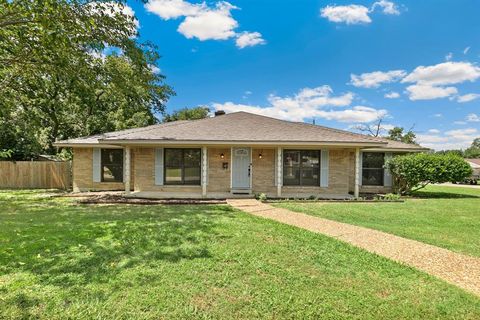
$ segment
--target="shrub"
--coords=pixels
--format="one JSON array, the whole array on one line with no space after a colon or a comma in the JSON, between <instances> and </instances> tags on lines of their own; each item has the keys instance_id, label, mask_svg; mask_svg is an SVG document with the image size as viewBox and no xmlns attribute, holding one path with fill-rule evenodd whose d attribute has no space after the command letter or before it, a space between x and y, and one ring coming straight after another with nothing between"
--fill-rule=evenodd
<instances>
[{"instance_id":1,"label":"shrub","mask_svg":"<svg viewBox=\"0 0 480 320\"><path fill-rule=\"evenodd\" d=\"M265 193L261 193L256 196L257 200L261 201L262 202L267 200L267 195Z\"/></svg>"},{"instance_id":2,"label":"shrub","mask_svg":"<svg viewBox=\"0 0 480 320\"><path fill-rule=\"evenodd\" d=\"M395 191L399 194L405 195L420 189L431 183L440 183L461 181L472 174L472 170L468 163L462 158L453 154L431 154L419 153L394 157L386 163L386 167L392 174Z\"/></svg>"},{"instance_id":3,"label":"shrub","mask_svg":"<svg viewBox=\"0 0 480 320\"><path fill-rule=\"evenodd\" d=\"M388 193L383 196L383 200L392 201L400 200L400 195L392 193Z\"/></svg>"}]
</instances>

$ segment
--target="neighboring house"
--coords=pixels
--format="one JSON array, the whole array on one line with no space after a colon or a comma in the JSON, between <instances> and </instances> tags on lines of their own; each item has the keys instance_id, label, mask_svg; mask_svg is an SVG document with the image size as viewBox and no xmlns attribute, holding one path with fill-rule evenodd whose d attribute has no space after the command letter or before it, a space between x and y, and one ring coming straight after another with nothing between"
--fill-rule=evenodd
<instances>
[{"instance_id":1,"label":"neighboring house","mask_svg":"<svg viewBox=\"0 0 480 320\"><path fill-rule=\"evenodd\" d=\"M473 171L472 175L466 180L470 181L472 183L477 184L480 179L480 159L465 159L469 164L471 167Z\"/></svg>"},{"instance_id":2,"label":"neighboring house","mask_svg":"<svg viewBox=\"0 0 480 320\"><path fill-rule=\"evenodd\" d=\"M343 198L351 194L358 196L360 192L391 192L392 178L383 167L385 160L397 153L420 152L429 150L416 145L403 143L310 124L286 121L244 112L229 113L217 112L215 117L198 120L173 122L57 142L56 146L73 148L73 191L106 190L120 190L140 196L149 196L161 198L223 198L238 194L264 193L271 197L307 197L311 195Z\"/></svg>"}]
</instances>

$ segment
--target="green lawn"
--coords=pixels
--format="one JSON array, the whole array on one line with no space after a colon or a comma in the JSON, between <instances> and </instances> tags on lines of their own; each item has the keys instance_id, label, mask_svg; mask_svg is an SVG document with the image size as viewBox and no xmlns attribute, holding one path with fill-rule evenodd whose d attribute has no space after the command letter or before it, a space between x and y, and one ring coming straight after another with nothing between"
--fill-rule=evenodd
<instances>
[{"instance_id":1,"label":"green lawn","mask_svg":"<svg viewBox=\"0 0 480 320\"><path fill-rule=\"evenodd\" d=\"M423 191L417 192L414 198L408 199L403 203L278 203L277 206L329 219L380 230L397 235L475 256L480 256L480 189L440 186L429 186Z\"/></svg>"},{"instance_id":2,"label":"green lawn","mask_svg":"<svg viewBox=\"0 0 480 320\"><path fill-rule=\"evenodd\" d=\"M417 271L327 237L252 216L221 205L213 206L99 206L77 205L70 199L62 198L50 199L37 192L0 192L0 318L86 319L237 318L357 318L422 319L429 318L480 319L480 299L448 284Z\"/></svg>"}]
</instances>

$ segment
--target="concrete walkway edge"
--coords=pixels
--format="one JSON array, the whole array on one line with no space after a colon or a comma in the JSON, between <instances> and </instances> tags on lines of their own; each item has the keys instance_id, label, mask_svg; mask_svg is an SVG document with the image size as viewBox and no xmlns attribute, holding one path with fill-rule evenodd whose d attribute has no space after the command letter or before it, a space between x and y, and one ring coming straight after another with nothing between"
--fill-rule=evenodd
<instances>
[{"instance_id":1,"label":"concrete walkway edge","mask_svg":"<svg viewBox=\"0 0 480 320\"><path fill-rule=\"evenodd\" d=\"M227 203L233 207L254 215L287 224L332 237L368 251L421 270L470 292L480 296L480 258L469 256L417 241L404 238L380 231L343 223L299 213L265 204L253 199L228 199Z\"/></svg>"}]
</instances>

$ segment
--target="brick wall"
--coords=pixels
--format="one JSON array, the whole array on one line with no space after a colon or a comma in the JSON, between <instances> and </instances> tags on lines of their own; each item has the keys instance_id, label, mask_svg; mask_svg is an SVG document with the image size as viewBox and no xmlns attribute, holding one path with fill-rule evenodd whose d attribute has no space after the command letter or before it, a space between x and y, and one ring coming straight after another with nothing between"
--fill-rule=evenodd
<instances>
[{"instance_id":1,"label":"brick wall","mask_svg":"<svg viewBox=\"0 0 480 320\"><path fill-rule=\"evenodd\" d=\"M253 148L252 151L252 189L253 193L257 193L276 194L275 177L275 149L257 149ZM262 154L262 158L260 160L259 156L260 152Z\"/></svg>"},{"instance_id":2,"label":"brick wall","mask_svg":"<svg viewBox=\"0 0 480 320\"><path fill-rule=\"evenodd\" d=\"M331 149L329 152L329 180L328 187L304 186L306 187L286 186L282 187L282 196L296 196L325 195L343 195L347 194L349 190L350 168L350 155L351 149Z\"/></svg>"},{"instance_id":3,"label":"brick wall","mask_svg":"<svg viewBox=\"0 0 480 320\"><path fill-rule=\"evenodd\" d=\"M354 149L331 149L329 163L329 188L315 187L302 187L284 186L281 191L285 195L292 195L305 196L319 194L346 194L354 189ZM139 148L132 148L132 189L136 191L153 191L177 193L201 194L201 186L156 186L154 167L155 161L154 148ZM276 196L275 175L275 149L252 148L252 193L266 193L270 196ZM92 166L93 148L74 148L73 175L73 186L75 191L102 190L124 190L124 183L94 183L92 176ZM208 180L207 193L230 193L231 162L230 147L219 147L217 148L208 148ZM224 162L228 163L227 170L222 167ZM262 160L257 156L262 152ZM223 152L224 158L219 157Z\"/></svg>"},{"instance_id":4,"label":"brick wall","mask_svg":"<svg viewBox=\"0 0 480 320\"><path fill-rule=\"evenodd\" d=\"M349 158L350 166L349 187L349 191L353 193L354 192L355 182L355 151L351 151ZM360 186L360 193L390 193L393 191L393 187L377 186Z\"/></svg>"},{"instance_id":5,"label":"brick wall","mask_svg":"<svg viewBox=\"0 0 480 320\"><path fill-rule=\"evenodd\" d=\"M103 191L124 190L124 184L117 182L93 182L93 148L73 148L73 163L72 167L73 177L73 192L88 191Z\"/></svg>"},{"instance_id":6,"label":"brick wall","mask_svg":"<svg viewBox=\"0 0 480 320\"><path fill-rule=\"evenodd\" d=\"M230 192L231 163L231 148L208 148L208 179L207 192L214 192L218 193L225 192ZM228 168L226 169L223 168L223 163L228 163ZM221 159L221 154L223 154L225 158Z\"/></svg>"},{"instance_id":7,"label":"brick wall","mask_svg":"<svg viewBox=\"0 0 480 320\"><path fill-rule=\"evenodd\" d=\"M179 193L183 192L199 196L201 195L201 186L191 186L155 185L155 148L135 148L135 164L134 173L135 177L134 188L135 191L149 191L175 193Z\"/></svg>"}]
</instances>

